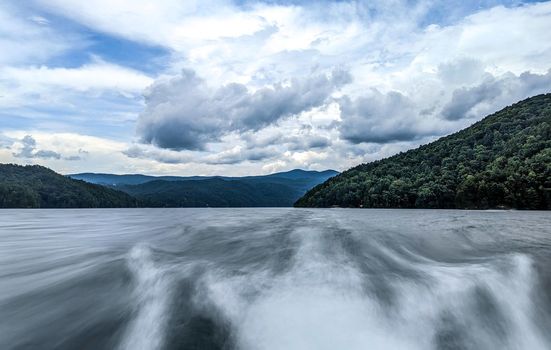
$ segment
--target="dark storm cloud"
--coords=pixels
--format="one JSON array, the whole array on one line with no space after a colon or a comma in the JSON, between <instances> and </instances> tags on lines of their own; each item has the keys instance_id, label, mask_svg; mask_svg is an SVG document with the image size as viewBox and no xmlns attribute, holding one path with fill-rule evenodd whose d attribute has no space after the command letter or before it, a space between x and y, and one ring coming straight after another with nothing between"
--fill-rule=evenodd
<instances>
[{"instance_id":1,"label":"dark storm cloud","mask_svg":"<svg viewBox=\"0 0 551 350\"><path fill-rule=\"evenodd\" d=\"M303 112L324 104L334 91L350 81L350 76L346 71L334 70L331 75L320 74L292 80L287 84L278 83L271 87L265 87L252 92L243 84L232 83L215 89L210 88L192 70L183 70L180 76L171 80L154 84L146 94L146 108L139 118L137 130L143 142L153 144L162 148L178 150L202 150L206 143L216 141L222 136L233 131L241 132L260 129L277 121L282 118Z\"/></svg>"},{"instance_id":2,"label":"dark storm cloud","mask_svg":"<svg viewBox=\"0 0 551 350\"><path fill-rule=\"evenodd\" d=\"M378 143L386 143L400 141L409 141L423 137L431 134L432 130L428 130L421 127L418 122L418 112L414 104L409 98L398 92L391 92L383 94L376 90L372 90L369 96L360 97L354 100L346 97L341 99L339 103L342 121L340 125L340 133L342 138L356 144L365 142Z\"/></svg>"},{"instance_id":3,"label":"dark storm cloud","mask_svg":"<svg viewBox=\"0 0 551 350\"><path fill-rule=\"evenodd\" d=\"M551 70L542 75L525 72L518 76L511 73L507 74L503 77L498 78L491 76L486 79L480 84L473 87L456 89L453 93L451 100L444 107L441 114L444 119L451 120L455 120L472 117L479 117L483 115L482 113L490 113L498 110L508 105L531 96L551 91Z\"/></svg>"}]
</instances>

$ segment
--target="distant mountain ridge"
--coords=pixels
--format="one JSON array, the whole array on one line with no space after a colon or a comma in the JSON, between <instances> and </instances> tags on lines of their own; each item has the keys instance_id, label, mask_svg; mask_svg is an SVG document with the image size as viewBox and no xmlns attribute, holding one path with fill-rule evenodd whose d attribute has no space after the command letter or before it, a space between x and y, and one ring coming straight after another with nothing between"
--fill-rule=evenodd
<instances>
[{"instance_id":1,"label":"distant mountain ridge","mask_svg":"<svg viewBox=\"0 0 551 350\"><path fill-rule=\"evenodd\" d=\"M551 209L551 94L544 94L524 100L495 113L465 129L420 147L382 160L360 165L346 171L313 188L294 204L299 207L332 207L423 208L467 208L476 209L499 208L534 209Z\"/></svg>"},{"instance_id":2,"label":"distant mountain ridge","mask_svg":"<svg viewBox=\"0 0 551 350\"><path fill-rule=\"evenodd\" d=\"M115 188L135 197L145 206L152 207L289 207L308 190L314 186L339 173L333 170L317 171L309 171L298 169L293 170L265 175L237 177L215 176L192 176L188 177L170 176L152 176L137 174L116 175L110 174L85 173L67 175L68 177Z\"/></svg>"},{"instance_id":3,"label":"distant mountain ridge","mask_svg":"<svg viewBox=\"0 0 551 350\"><path fill-rule=\"evenodd\" d=\"M274 173L266 175L258 175L237 177L221 176L213 175L215 176L157 176L137 174L124 174L92 173L86 173L68 174L67 176L74 179L81 180L91 183L113 186L124 185L137 185L152 181L160 180L167 181L179 181L200 180L217 178L225 180L239 180L246 179L269 178L284 178L288 179L311 178L328 178L338 174L336 170L314 171L298 169L294 169L289 171Z\"/></svg>"}]
</instances>

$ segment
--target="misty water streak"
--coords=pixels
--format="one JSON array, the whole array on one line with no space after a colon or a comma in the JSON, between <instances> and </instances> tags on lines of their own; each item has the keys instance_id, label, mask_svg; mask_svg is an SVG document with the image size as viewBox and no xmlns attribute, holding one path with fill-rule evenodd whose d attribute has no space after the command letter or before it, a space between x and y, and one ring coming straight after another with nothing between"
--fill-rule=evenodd
<instances>
[{"instance_id":1,"label":"misty water streak","mask_svg":"<svg viewBox=\"0 0 551 350\"><path fill-rule=\"evenodd\" d=\"M410 210L211 209L114 209L106 210L0 210L0 349L388 349L551 349L551 214L546 212Z\"/></svg>"}]
</instances>

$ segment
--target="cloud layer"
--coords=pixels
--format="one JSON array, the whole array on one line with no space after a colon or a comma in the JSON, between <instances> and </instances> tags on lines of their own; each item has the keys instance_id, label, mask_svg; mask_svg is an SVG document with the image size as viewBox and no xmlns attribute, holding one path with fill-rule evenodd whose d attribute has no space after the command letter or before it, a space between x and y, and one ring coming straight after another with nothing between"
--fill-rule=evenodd
<instances>
[{"instance_id":1,"label":"cloud layer","mask_svg":"<svg viewBox=\"0 0 551 350\"><path fill-rule=\"evenodd\" d=\"M335 168L339 171L353 165L391 155L468 126L488 114L529 96L551 91L551 2L522 3L516 0L414 1L233 1L125 0L111 1L33 0L0 4L0 109L2 146L0 150L0 161L41 162L63 169L95 170L101 157L113 161L113 171L190 174L233 174L262 173L299 167L316 169ZM67 150L55 142L72 146ZM77 153L80 148L90 153Z\"/></svg>"}]
</instances>

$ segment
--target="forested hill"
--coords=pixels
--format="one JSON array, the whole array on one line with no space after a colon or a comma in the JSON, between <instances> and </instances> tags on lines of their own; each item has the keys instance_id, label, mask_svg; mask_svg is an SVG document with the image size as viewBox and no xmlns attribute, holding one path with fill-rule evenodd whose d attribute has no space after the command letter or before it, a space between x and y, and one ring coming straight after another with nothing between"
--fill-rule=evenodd
<instances>
[{"instance_id":1,"label":"forested hill","mask_svg":"<svg viewBox=\"0 0 551 350\"><path fill-rule=\"evenodd\" d=\"M357 166L315 187L294 204L299 207L332 207L419 208L481 208L551 209L551 94L536 96L517 103L491 115L463 130L413 150L382 160Z\"/></svg>"},{"instance_id":2,"label":"forested hill","mask_svg":"<svg viewBox=\"0 0 551 350\"><path fill-rule=\"evenodd\" d=\"M138 185L125 185L116 187L140 200L145 206L152 207L290 207L305 192L281 183L274 182L264 183L258 183L246 181L228 180L217 178L210 178L201 180L171 181L157 180Z\"/></svg>"},{"instance_id":3,"label":"forested hill","mask_svg":"<svg viewBox=\"0 0 551 350\"><path fill-rule=\"evenodd\" d=\"M136 199L125 193L113 189L68 178L42 166L22 166L11 164L0 164L0 208L88 208L111 207L137 207Z\"/></svg>"}]
</instances>

